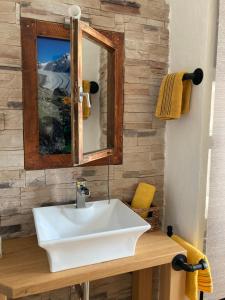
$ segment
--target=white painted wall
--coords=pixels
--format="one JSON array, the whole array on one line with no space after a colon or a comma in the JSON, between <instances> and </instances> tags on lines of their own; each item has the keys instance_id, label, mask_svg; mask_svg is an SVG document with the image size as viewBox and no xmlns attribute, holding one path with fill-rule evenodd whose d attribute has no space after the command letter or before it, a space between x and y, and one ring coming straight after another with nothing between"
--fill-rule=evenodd
<instances>
[{"instance_id":1,"label":"white painted wall","mask_svg":"<svg viewBox=\"0 0 225 300\"><path fill-rule=\"evenodd\" d=\"M205 200L208 146L208 136L212 82L214 78L214 68L216 40L217 0L167 0L170 5L170 47L169 66L170 72L174 72L182 70L191 71L200 66L204 71L205 76L204 81L201 85L193 87L191 110L189 114L176 121L167 121L166 132L166 155L165 178L165 199L166 203L165 218L165 225L173 225L176 233L181 235L189 241L197 246L202 247L205 224L204 214L205 210Z\"/></svg>"}]
</instances>

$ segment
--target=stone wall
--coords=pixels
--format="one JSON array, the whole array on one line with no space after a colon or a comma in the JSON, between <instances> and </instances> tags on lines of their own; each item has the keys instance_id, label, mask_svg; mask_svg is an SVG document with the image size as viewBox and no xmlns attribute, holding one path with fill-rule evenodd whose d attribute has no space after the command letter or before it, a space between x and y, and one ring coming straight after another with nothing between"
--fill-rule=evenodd
<instances>
[{"instance_id":1,"label":"stone wall","mask_svg":"<svg viewBox=\"0 0 225 300\"><path fill-rule=\"evenodd\" d=\"M118 166L110 166L110 176L109 180L111 197L117 197L123 200L131 200L137 185L141 181L152 183L158 188L154 202L163 209L164 137L164 122L158 121L154 116L155 104L162 76L167 72L168 52L168 7L163 0L140 0L136 2L120 1L100 0L38 0L28 1L0 0L0 7L0 235L7 237L26 235L34 232L33 220L31 209L46 203L68 202L75 199L75 181L77 176L82 175L88 180L93 199L101 199L107 197L108 187L108 170L107 166L30 171L24 171L23 132L23 119L21 59L20 27L19 22L20 14L25 17L58 22L63 22L70 4L79 4L82 9L82 18L96 28L124 32L125 38L124 92L125 96L124 111L124 135L123 164ZM123 294L118 283L118 278L110 280L110 285L116 287L116 292L107 296L107 283L101 294L106 296L95 296L94 299L130 299L130 292Z\"/></svg>"}]
</instances>

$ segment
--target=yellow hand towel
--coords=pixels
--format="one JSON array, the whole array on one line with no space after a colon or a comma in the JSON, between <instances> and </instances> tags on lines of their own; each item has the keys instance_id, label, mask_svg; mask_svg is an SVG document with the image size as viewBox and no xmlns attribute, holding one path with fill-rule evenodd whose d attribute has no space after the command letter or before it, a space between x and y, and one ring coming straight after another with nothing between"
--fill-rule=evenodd
<instances>
[{"instance_id":1,"label":"yellow hand towel","mask_svg":"<svg viewBox=\"0 0 225 300\"><path fill-rule=\"evenodd\" d=\"M187 250L187 259L188 263L193 264L198 264L201 259L203 259L207 262L208 266L208 269L204 270L200 270L192 273L187 272L186 283L186 292L187 298L188 296L190 300L198 300L198 292L200 291L210 293L214 292L213 291L213 285L211 273L209 263L207 258L203 253L193 246L181 238L176 235L173 235L172 238L175 241L180 244L183 248Z\"/></svg>"},{"instance_id":2,"label":"yellow hand towel","mask_svg":"<svg viewBox=\"0 0 225 300\"><path fill-rule=\"evenodd\" d=\"M131 207L136 208L150 208L156 189L154 186L146 183L139 183L138 187L137 188L133 199L131 203ZM140 214L143 218L146 218L148 214L148 212L145 212Z\"/></svg>"},{"instance_id":3,"label":"yellow hand towel","mask_svg":"<svg viewBox=\"0 0 225 300\"><path fill-rule=\"evenodd\" d=\"M83 98L83 119L88 119L89 115L90 117L91 111L90 107L88 107L87 98L85 95ZM84 79L82 83L83 87L83 92L85 93L89 93L90 95L90 81L85 80Z\"/></svg>"},{"instance_id":4,"label":"yellow hand towel","mask_svg":"<svg viewBox=\"0 0 225 300\"><path fill-rule=\"evenodd\" d=\"M181 115L190 112L190 102L192 87L192 80L188 80L182 81L185 72L178 72L180 73L175 73L167 75L164 78L161 85L157 104L155 116L160 119L165 120L177 119L181 117Z\"/></svg>"}]
</instances>

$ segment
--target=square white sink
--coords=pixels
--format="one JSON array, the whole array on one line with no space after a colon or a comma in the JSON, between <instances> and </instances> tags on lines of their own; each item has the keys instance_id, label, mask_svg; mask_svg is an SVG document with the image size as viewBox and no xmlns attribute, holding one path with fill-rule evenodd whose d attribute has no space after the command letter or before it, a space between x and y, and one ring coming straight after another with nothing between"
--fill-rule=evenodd
<instances>
[{"instance_id":1,"label":"square white sink","mask_svg":"<svg viewBox=\"0 0 225 300\"><path fill-rule=\"evenodd\" d=\"M150 229L150 225L121 201L117 199L113 199L109 201L107 200L86 203L86 208L77 209L74 205L65 205L36 208L33 209L35 224L39 246L43 248L47 251L50 268L50 272L54 272L102 262L135 255L135 249L138 238L146 231Z\"/></svg>"}]
</instances>

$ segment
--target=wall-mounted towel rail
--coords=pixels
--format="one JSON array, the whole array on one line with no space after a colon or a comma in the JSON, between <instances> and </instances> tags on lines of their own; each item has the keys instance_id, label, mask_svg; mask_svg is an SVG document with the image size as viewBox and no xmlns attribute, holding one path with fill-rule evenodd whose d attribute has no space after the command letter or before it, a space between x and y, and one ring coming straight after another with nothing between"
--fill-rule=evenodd
<instances>
[{"instance_id":1,"label":"wall-mounted towel rail","mask_svg":"<svg viewBox=\"0 0 225 300\"><path fill-rule=\"evenodd\" d=\"M184 74L183 78L183 82L185 80L192 80L192 81L194 85L198 85L202 82L204 75L203 70L201 68L197 68L193 73L188 73Z\"/></svg>"},{"instance_id":2,"label":"wall-mounted towel rail","mask_svg":"<svg viewBox=\"0 0 225 300\"><path fill-rule=\"evenodd\" d=\"M186 256L180 254L180 255L175 256L172 262L172 266L174 270L179 271L183 270L187 272L194 272L198 270L204 270L208 268L208 266L205 260L204 259L200 260L198 264L194 265L190 264L187 263L187 259ZM170 237L172 237L173 233L173 228L172 226L168 226L167 229L167 235ZM204 294L201 290L200 293L200 300L203 300Z\"/></svg>"},{"instance_id":3,"label":"wall-mounted towel rail","mask_svg":"<svg viewBox=\"0 0 225 300\"><path fill-rule=\"evenodd\" d=\"M194 265L190 264L187 263L187 259L186 256L182 255L178 254L180 255L175 256L172 262L172 266L174 270L178 271L183 270L187 272L194 272L198 270L204 270L208 268L208 266L205 260L203 259L200 260L198 264ZM167 235L170 237L172 237L173 233L173 228L172 226L168 226L167 229Z\"/></svg>"}]
</instances>

